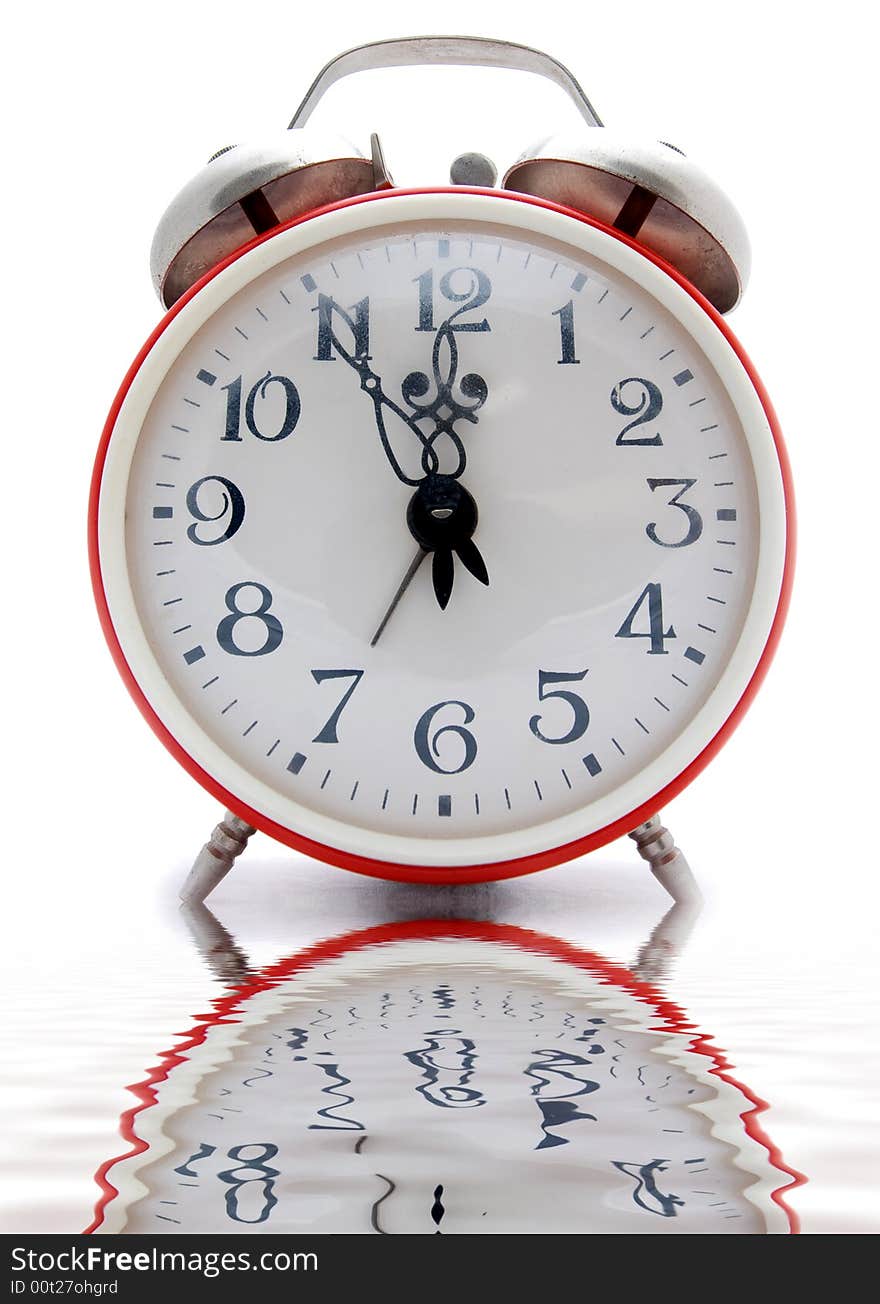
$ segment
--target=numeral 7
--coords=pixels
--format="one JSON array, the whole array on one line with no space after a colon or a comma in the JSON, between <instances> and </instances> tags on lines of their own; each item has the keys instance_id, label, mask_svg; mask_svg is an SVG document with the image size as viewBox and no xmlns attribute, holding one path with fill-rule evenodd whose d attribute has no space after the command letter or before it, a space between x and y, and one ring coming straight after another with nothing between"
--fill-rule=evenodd
<instances>
[{"instance_id":1,"label":"numeral 7","mask_svg":"<svg viewBox=\"0 0 880 1304\"><path fill-rule=\"evenodd\" d=\"M320 684L329 679L337 679L350 678L352 682L340 700L337 706L313 741L317 743L338 743L337 726L342 713L362 678L364 671L357 669L314 669L310 672L316 683Z\"/></svg>"}]
</instances>

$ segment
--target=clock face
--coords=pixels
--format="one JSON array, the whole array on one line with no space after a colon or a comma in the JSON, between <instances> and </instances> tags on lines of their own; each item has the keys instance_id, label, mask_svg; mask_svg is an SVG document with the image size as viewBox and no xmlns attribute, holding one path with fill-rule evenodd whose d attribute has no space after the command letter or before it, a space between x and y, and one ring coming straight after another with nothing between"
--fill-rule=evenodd
<instances>
[{"instance_id":1,"label":"clock face","mask_svg":"<svg viewBox=\"0 0 880 1304\"><path fill-rule=\"evenodd\" d=\"M782 481L767 416L735 351L695 299L647 260L608 234L551 210L498 198L448 194L396 197L334 211L271 238L207 283L161 333L125 396L108 450L100 496L100 567L113 628L141 692L183 749L213 780L259 816L336 851L409 866L489 864L540 853L602 830L660 792L712 741L744 693L766 644L779 599L785 541Z\"/></svg>"},{"instance_id":2,"label":"clock face","mask_svg":"<svg viewBox=\"0 0 880 1304\"><path fill-rule=\"evenodd\" d=\"M650 992L627 973L593 957L523 933L522 944L496 938L518 930L458 926L471 936L419 937L406 925L383 930L385 941L341 940L315 960L279 967L220 1010L222 1020L169 1057L169 1067L126 1133L136 1152L106 1167L106 1186L118 1193L101 1211L99 1230L132 1234L249 1233L450 1234L759 1234L789 1232L788 1217L775 1198L792 1181L752 1125L753 1101L722 1075L708 1052L696 1053L693 1028L682 1032L669 1005L656 1008Z\"/></svg>"}]
</instances>

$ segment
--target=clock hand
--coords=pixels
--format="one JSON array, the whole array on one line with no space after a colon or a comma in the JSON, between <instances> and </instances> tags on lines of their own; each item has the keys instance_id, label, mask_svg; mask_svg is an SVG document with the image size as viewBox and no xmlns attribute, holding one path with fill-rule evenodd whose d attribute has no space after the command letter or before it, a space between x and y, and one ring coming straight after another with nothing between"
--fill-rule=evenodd
<instances>
[{"instance_id":1,"label":"clock hand","mask_svg":"<svg viewBox=\"0 0 880 1304\"><path fill-rule=\"evenodd\" d=\"M384 409L391 411L402 421L416 437L422 446L422 463L425 475L437 472L439 465L438 455L433 447L433 439L425 434L417 423L417 419L384 393L380 376L371 368L369 357L362 355L352 355L343 345L333 331L331 335L334 348L341 358L359 375L361 388L372 400L376 425L385 456L399 480L411 487L419 486L422 478L408 476L393 452L385 423Z\"/></svg>"},{"instance_id":2,"label":"clock hand","mask_svg":"<svg viewBox=\"0 0 880 1304\"><path fill-rule=\"evenodd\" d=\"M361 388L372 399L375 422L385 454L399 480L412 487L419 486L422 478L439 474L440 460L435 445L442 436L454 450L456 465L444 474L458 480L465 471L467 456L461 437L454 428L459 419L477 424L477 414L487 400L488 388L484 379L473 372L461 377L456 394L456 379L458 372L458 348L452 324L446 320L436 331L432 351L434 397L425 399L431 388L431 381L426 373L416 371L409 373L401 384L401 395L409 411L385 394L380 376L370 367L370 357L364 352L352 353L344 346L331 326L331 340L336 353L359 375ZM386 412L393 413L419 441L421 448L422 477L408 476L393 452L386 425ZM419 423L431 420L435 429L426 435Z\"/></svg>"},{"instance_id":3,"label":"clock hand","mask_svg":"<svg viewBox=\"0 0 880 1304\"><path fill-rule=\"evenodd\" d=\"M420 546L413 560L407 570L399 586L370 643L370 647L375 647L409 584L414 577L422 562L429 553Z\"/></svg>"},{"instance_id":4,"label":"clock hand","mask_svg":"<svg viewBox=\"0 0 880 1304\"><path fill-rule=\"evenodd\" d=\"M441 609L445 609L450 599L454 576L453 552L465 566L482 584L489 586L489 577L485 563L472 537L478 522L477 505L471 494L453 476L429 475L424 478L408 505L407 520L410 531L422 550L433 553L432 577L435 595Z\"/></svg>"},{"instance_id":5,"label":"clock hand","mask_svg":"<svg viewBox=\"0 0 880 1304\"><path fill-rule=\"evenodd\" d=\"M433 553L432 578L435 595L440 608L445 610L451 596L454 577L453 553L457 555L468 571L484 585L489 586L489 577L485 563L472 537L478 521L478 510L472 495L452 477L435 475L424 477L408 505L407 520L410 531L418 545L418 549L369 645L375 646L404 594L426 556Z\"/></svg>"},{"instance_id":6,"label":"clock hand","mask_svg":"<svg viewBox=\"0 0 880 1304\"><path fill-rule=\"evenodd\" d=\"M386 457L400 481L416 488L406 513L409 527L421 550L413 560L370 644L374 647L427 552L433 552L432 575L437 602L444 611L450 599L454 580L453 551L468 571L486 586L490 579L482 556L472 538L479 517L473 497L457 482L466 467L466 450L453 426L459 418L477 423L477 412L485 402L489 391L483 378L470 372L459 384L465 403L456 397L454 388L458 367L458 350L452 325L447 320L437 329L431 354L436 394L430 401L422 402L430 387L429 377L420 371L408 374L400 391L413 412L408 412L386 395L366 353L350 353L330 328L333 346L346 363L359 374L361 388L373 401L375 422ZM385 423L385 408L394 413L421 442L423 477L417 480L406 474L392 450ZM451 473L439 474L439 459L434 446L441 434L448 437L457 453L457 465ZM426 419L434 420L434 432L428 437L417 423Z\"/></svg>"}]
</instances>

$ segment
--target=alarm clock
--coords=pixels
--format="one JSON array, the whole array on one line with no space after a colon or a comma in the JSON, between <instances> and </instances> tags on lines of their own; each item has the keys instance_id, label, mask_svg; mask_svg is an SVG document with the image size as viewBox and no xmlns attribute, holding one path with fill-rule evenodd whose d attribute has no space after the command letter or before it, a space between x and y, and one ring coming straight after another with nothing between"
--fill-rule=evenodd
<instances>
[{"instance_id":1,"label":"alarm clock","mask_svg":"<svg viewBox=\"0 0 880 1304\"><path fill-rule=\"evenodd\" d=\"M450 921L394 924L327 941L262 971L249 970L239 947L212 938L210 954L233 987L134 1092L139 1101L122 1119L128 1152L100 1169L101 1198L90 1231L102 1234L784 1234L798 1230L783 1193L798 1181L757 1123L763 1104L728 1074L724 1059L669 1000L623 967L551 937L500 924Z\"/></svg>"},{"instance_id":2,"label":"alarm clock","mask_svg":"<svg viewBox=\"0 0 880 1304\"><path fill-rule=\"evenodd\" d=\"M738 302L748 273L748 242L739 216L715 183L671 145L629 141L604 128L573 76L548 56L506 43L462 38L426 38L365 46L328 64L282 136L220 151L173 202L158 228L151 265L166 314L124 378L100 443L91 496L90 538L95 597L114 660L144 715L174 756L229 812L198 860L186 894L204 897L256 828L315 858L372 876L432 882L486 881L543 869L630 833L659 877L687 869L657 814L713 757L743 715L766 671L782 626L792 574L793 514L786 454L765 390L722 316ZM416 62L516 66L562 84L582 114L583 130L531 146L496 186L494 165L477 153L455 159L448 187L395 189L377 137L366 154L307 123L326 86L356 70Z\"/></svg>"}]
</instances>

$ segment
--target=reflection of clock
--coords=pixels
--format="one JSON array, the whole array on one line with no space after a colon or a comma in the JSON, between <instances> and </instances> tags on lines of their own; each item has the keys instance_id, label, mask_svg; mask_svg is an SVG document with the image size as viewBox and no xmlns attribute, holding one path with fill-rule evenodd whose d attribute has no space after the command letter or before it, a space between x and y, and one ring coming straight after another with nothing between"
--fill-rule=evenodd
<instances>
[{"instance_id":1,"label":"reflection of clock","mask_svg":"<svg viewBox=\"0 0 880 1304\"><path fill-rule=\"evenodd\" d=\"M224 1000L137 1090L140 1102L122 1121L130 1152L104 1166L97 1177L104 1191L91 1230L103 1233L634 1233L784 1233L796 1228L780 1194L794 1179L756 1123L761 1103L723 1072L723 1061L658 992L600 958L539 934L492 924L440 923L379 927L319 946L261 973Z\"/></svg>"}]
</instances>

